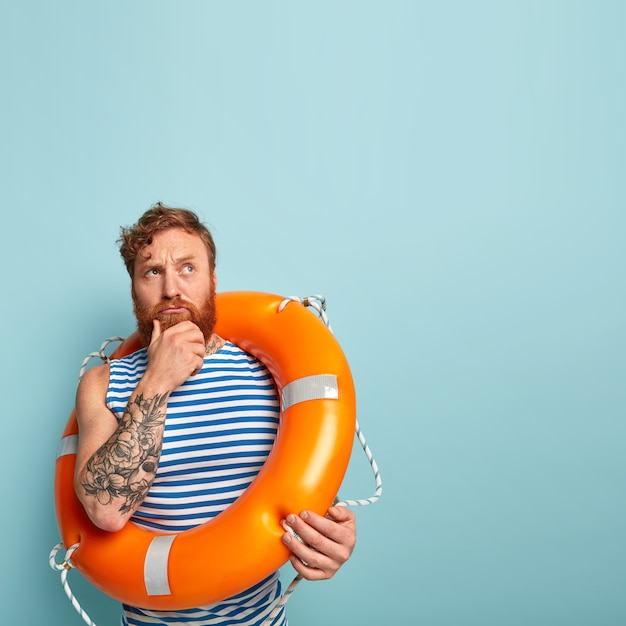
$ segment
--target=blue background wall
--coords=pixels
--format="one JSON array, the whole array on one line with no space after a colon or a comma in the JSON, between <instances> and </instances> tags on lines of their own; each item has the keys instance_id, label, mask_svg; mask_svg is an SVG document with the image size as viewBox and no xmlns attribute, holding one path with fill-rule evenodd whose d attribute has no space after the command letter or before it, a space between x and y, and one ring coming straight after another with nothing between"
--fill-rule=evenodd
<instances>
[{"instance_id":1,"label":"blue background wall","mask_svg":"<svg viewBox=\"0 0 626 626\"><path fill-rule=\"evenodd\" d=\"M359 401L359 418L383 473L385 495L377 505L358 511L359 543L353 558L332 582L302 584L288 606L293 625L408 624L483 626L611 626L626 623L626 561L624 480L625 226L625 12L623 2L530 1L524 2L317 1L313 2L90 2L25 0L0 7L2 233L3 321L1 328L3 420L1 443L3 569L2 624L82 624L46 561L58 536L51 497L55 452L73 400L80 361L106 337L133 331L128 282L115 245L119 230L157 200L193 208L213 227L218 245L220 290L253 289L295 295L326 294L332 325L353 367ZM84 607L99 625L117 623L119 607L71 572L70 580ZM341 495L369 496L374 486L362 456L355 456Z\"/></svg>"}]
</instances>

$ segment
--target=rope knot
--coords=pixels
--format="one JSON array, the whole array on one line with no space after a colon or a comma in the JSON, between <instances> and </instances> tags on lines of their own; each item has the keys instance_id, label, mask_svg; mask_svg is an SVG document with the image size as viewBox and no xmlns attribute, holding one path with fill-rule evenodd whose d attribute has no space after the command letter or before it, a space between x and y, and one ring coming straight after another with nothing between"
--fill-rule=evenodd
<instances>
[{"instance_id":1,"label":"rope knot","mask_svg":"<svg viewBox=\"0 0 626 626\"><path fill-rule=\"evenodd\" d=\"M71 559L71 556L78 547L78 543L71 546L67 550L63 561L59 563L56 559L57 554L63 547L63 543L59 543L52 550L49 557L49 563L52 569L59 571L70 571L75 566Z\"/></svg>"},{"instance_id":2,"label":"rope knot","mask_svg":"<svg viewBox=\"0 0 626 626\"><path fill-rule=\"evenodd\" d=\"M331 331L330 323L326 314L326 298L322 295L318 294L306 297L290 296L285 297L281 302L278 308L280 314L290 302L297 302L307 308L312 308L317 312L318 316Z\"/></svg>"}]
</instances>

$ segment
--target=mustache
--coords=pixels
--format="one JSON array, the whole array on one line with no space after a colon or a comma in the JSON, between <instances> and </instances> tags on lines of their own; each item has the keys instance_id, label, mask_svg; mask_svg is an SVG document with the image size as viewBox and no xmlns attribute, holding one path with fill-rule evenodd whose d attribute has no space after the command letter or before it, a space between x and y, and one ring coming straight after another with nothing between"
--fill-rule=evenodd
<instances>
[{"instance_id":1,"label":"mustache","mask_svg":"<svg viewBox=\"0 0 626 626\"><path fill-rule=\"evenodd\" d=\"M161 313L162 310L169 308L185 308L192 314L198 313L197 307L192 303L181 298L177 297L170 300L163 300L157 304L151 307L144 307L136 306L136 310L141 312L144 318L148 317L152 319L160 319L164 317Z\"/></svg>"}]
</instances>

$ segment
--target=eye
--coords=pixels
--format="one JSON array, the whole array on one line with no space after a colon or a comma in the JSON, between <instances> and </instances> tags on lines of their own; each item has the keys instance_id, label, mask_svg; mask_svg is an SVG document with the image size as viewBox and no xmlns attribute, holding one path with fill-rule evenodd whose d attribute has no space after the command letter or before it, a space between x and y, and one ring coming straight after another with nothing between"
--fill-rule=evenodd
<instances>
[{"instance_id":1,"label":"eye","mask_svg":"<svg viewBox=\"0 0 626 626\"><path fill-rule=\"evenodd\" d=\"M147 276L149 277L156 276L159 274L159 270L156 268L151 268L147 270L146 275Z\"/></svg>"},{"instance_id":2,"label":"eye","mask_svg":"<svg viewBox=\"0 0 626 626\"><path fill-rule=\"evenodd\" d=\"M188 264L187 264L183 266L183 273L188 274L192 273L194 272L194 268L192 265Z\"/></svg>"}]
</instances>

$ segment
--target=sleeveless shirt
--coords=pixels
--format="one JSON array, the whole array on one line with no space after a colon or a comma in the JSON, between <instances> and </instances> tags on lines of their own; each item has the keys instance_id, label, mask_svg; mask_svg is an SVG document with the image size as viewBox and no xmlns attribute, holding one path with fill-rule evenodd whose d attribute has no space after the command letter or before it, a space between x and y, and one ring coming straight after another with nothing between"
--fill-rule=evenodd
<instances>
[{"instance_id":1,"label":"sleeveless shirt","mask_svg":"<svg viewBox=\"0 0 626 626\"><path fill-rule=\"evenodd\" d=\"M205 357L202 369L171 393L168 402L161 454L155 478L145 499L131 519L131 523L158 532L179 532L201 524L217 515L235 501L251 483L263 465L272 447L278 427L279 405L273 380L268 370L260 361L228 341L218 352ZM230 625L255 626L262 624L281 593L279 577L277 571L251 588L222 602L195 609L175 611L153 611L125 605L121 624L131 626L165 624L194 624L200 626ZM106 404L120 420L129 399L146 369L148 361L146 348L111 362L109 385L106 398ZM272 623L276 626L287 626L284 609Z\"/></svg>"}]
</instances>

